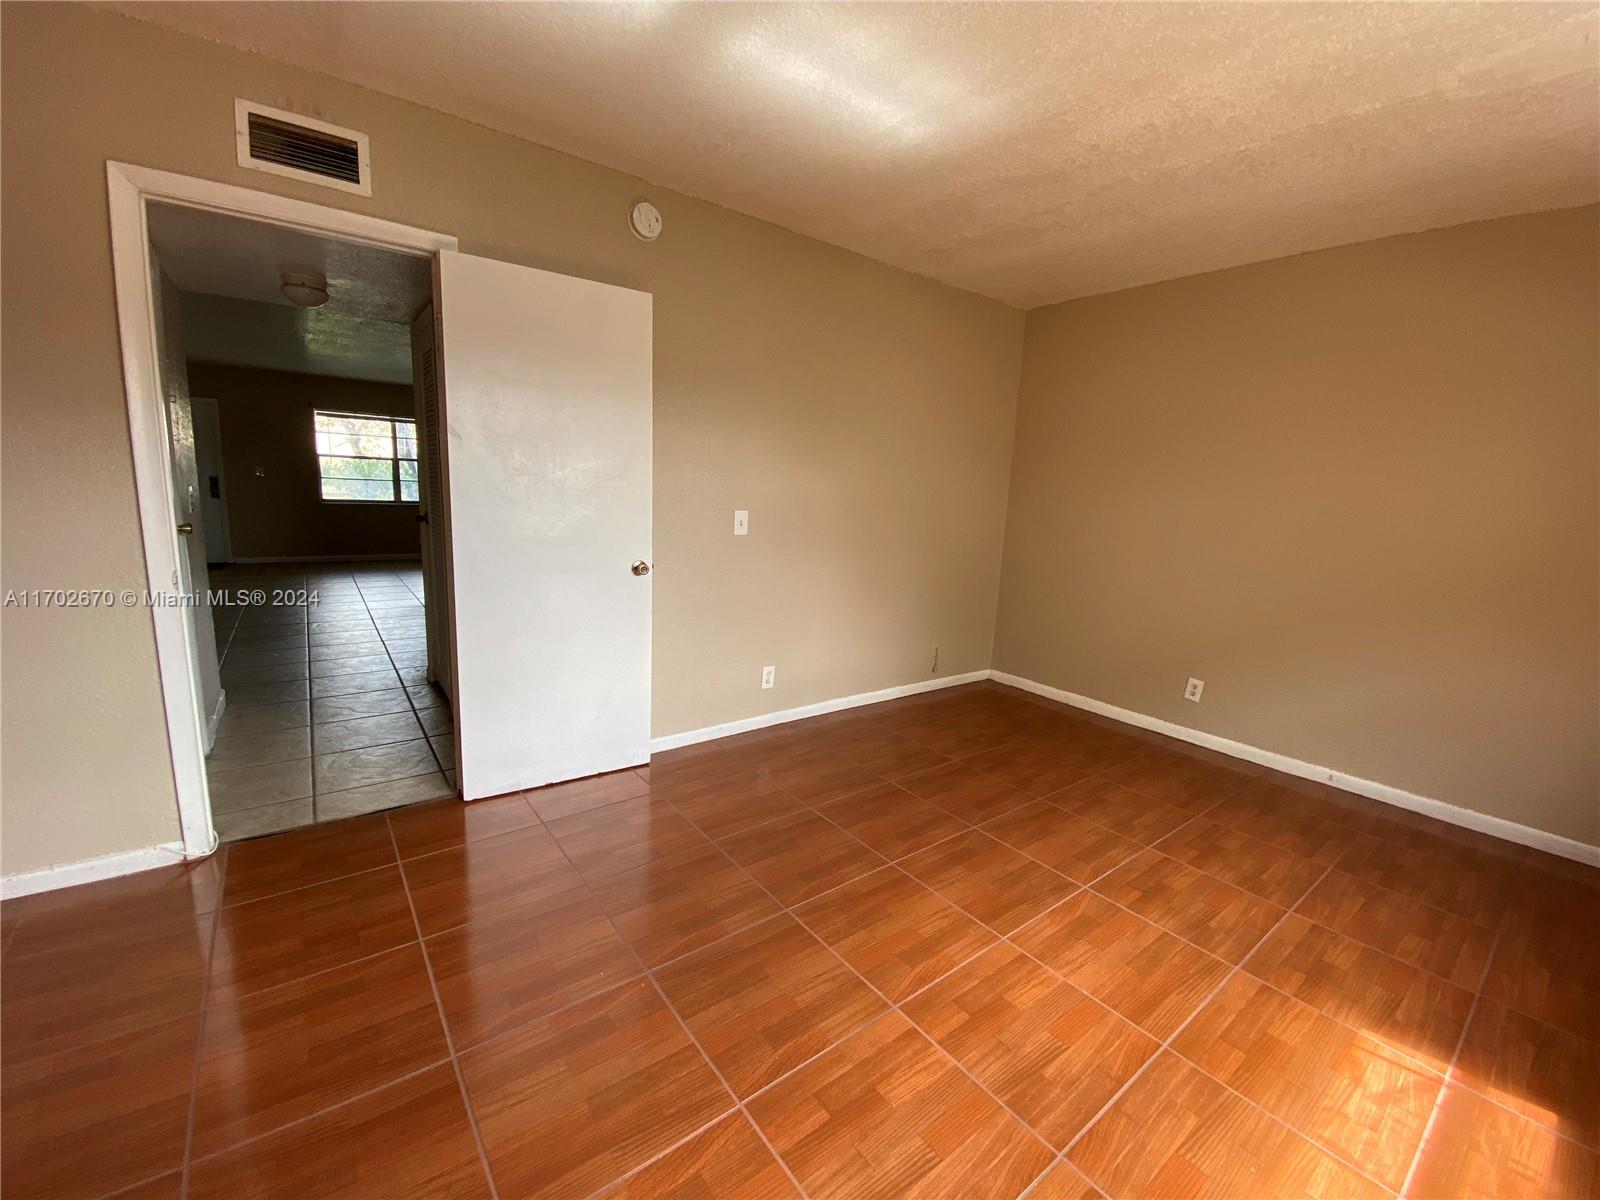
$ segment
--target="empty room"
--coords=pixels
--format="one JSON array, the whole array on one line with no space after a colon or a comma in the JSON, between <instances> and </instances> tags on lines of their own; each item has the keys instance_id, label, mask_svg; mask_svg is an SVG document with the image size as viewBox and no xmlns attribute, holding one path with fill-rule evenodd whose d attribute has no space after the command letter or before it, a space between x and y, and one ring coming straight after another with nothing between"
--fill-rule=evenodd
<instances>
[{"instance_id":1,"label":"empty room","mask_svg":"<svg viewBox=\"0 0 1600 1200\"><path fill-rule=\"evenodd\" d=\"M0 1198L536 1199L1600 1198L1600 4L1568 2L59 3L0 4L0 594Z\"/></svg>"}]
</instances>

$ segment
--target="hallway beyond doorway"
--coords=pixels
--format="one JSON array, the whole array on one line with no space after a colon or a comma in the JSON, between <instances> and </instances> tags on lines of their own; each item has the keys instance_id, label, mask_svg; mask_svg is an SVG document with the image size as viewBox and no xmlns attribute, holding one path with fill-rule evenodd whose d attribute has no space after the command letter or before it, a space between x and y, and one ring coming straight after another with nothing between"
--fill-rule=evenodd
<instances>
[{"instance_id":1,"label":"hallway beyond doorway","mask_svg":"<svg viewBox=\"0 0 1600 1200\"><path fill-rule=\"evenodd\" d=\"M226 706L207 765L214 824L223 842L449 796L455 792L453 715L446 696L427 682L424 595L420 563L404 561L236 565L211 571L211 587L220 594L264 593L264 602L217 606L214 615ZM276 592L298 602L304 602L273 604Z\"/></svg>"}]
</instances>

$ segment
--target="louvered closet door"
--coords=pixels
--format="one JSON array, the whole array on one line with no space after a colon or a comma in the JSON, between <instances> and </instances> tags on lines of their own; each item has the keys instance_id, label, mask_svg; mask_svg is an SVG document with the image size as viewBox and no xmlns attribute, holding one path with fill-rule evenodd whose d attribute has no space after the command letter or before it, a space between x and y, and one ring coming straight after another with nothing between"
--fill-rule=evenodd
<instances>
[{"instance_id":1,"label":"louvered closet door","mask_svg":"<svg viewBox=\"0 0 1600 1200\"><path fill-rule=\"evenodd\" d=\"M436 338L433 306L429 306L412 324L411 343L419 445L419 510L426 610L428 678L454 699L450 629L450 596L446 536L448 531L441 443L442 417L437 383Z\"/></svg>"},{"instance_id":2,"label":"louvered closet door","mask_svg":"<svg viewBox=\"0 0 1600 1200\"><path fill-rule=\"evenodd\" d=\"M650 723L652 301L646 293L452 252L439 254L436 289L439 402L446 434L444 471L450 527L458 760L462 793L469 800L647 762Z\"/></svg>"}]
</instances>

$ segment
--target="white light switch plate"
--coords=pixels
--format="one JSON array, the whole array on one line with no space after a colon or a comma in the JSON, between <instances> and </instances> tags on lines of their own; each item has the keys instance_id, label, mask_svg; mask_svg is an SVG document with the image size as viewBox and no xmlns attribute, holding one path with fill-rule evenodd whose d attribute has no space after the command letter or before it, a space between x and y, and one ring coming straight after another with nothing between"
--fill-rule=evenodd
<instances>
[{"instance_id":1,"label":"white light switch plate","mask_svg":"<svg viewBox=\"0 0 1600 1200\"><path fill-rule=\"evenodd\" d=\"M748 534L749 518L749 514L747 510L736 510L734 516L734 532L735 536L744 536Z\"/></svg>"}]
</instances>

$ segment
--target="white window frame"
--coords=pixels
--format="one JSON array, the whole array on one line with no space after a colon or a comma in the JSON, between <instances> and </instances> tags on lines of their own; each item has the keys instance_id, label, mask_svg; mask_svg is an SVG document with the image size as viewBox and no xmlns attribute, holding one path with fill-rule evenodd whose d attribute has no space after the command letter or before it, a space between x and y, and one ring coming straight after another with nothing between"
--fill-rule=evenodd
<instances>
[{"instance_id":1,"label":"white window frame","mask_svg":"<svg viewBox=\"0 0 1600 1200\"><path fill-rule=\"evenodd\" d=\"M413 447L420 453L417 441L417 419L413 416L399 416L390 414L343 411L313 407L313 445L318 467L318 499L324 504L389 505L416 505L420 503L420 474L410 481L418 486L418 498L406 499L403 495L399 463L406 461L417 463L418 457L406 458L399 455L399 437L398 424L404 422L411 426ZM386 421L390 424L393 453L386 458L392 464L391 477L393 492L391 500L331 497L324 494L322 486L324 479L321 460L324 456L317 438L316 419L322 415L374 421ZM328 457L352 457L384 461L383 456L328 455Z\"/></svg>"}]
</instances>

